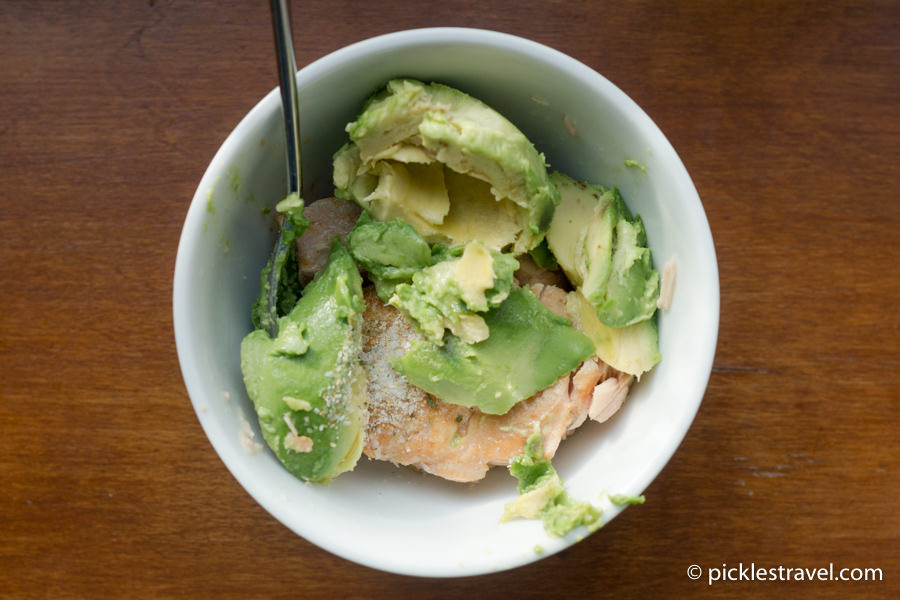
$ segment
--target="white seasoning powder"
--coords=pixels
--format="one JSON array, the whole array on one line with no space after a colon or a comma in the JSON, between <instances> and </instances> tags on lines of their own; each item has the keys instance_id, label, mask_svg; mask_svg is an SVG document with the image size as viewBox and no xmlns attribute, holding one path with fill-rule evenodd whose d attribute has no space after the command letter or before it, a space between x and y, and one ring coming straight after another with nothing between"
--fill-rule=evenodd
<instances>
[{"instance_id":1,"label":"white seasoning powder","mask_svg":"<svg viewBox=\"0 0 900 600\"><path fill-rule=\"evenodd\" d=\"M369 415L367 430L370 434L393 431L398 434L407 434L408 419L426 404L427 398L423 391L410 385L405 377L393 369L392 360L405 354L410 348L411 341L422 337L401 313L392 307L383 305L372 292L367 297L367 313L363 323L363 341L360 359L366 372ZM377 436L370 435L368 444L377 451Z\"/></svg>"},{"instance_id":2,"label":"white seasoning powder","mask_svg":"<svg viewBox=\"0 0 900 600\"><path fill-rule=\"evenodd\" d=\"M297 436L294 432L290 432L285 437L283 443L286 449L288 449L298 453L307 453L312 451L314 443L312 439L307 436Z\"/></svg>"},{"instance_id":3,"label":"white seasoning powder","mask_svg":"<svg viewBox=\"0 0 900 600\"><path fill-rule=\"evenodd\" d=\"M291 417L290 413L286 412L283 415L283 419L290 431L294 436L298 436L298 431Z\"/></svg>"},{"instance_id":4,"label":"white seasoning powder","mask_svg":"<svg viewBox=\"0 0 900 600\"><path fill-rule=\"evenodd\" d=\"M254 454L262 451L263 447L260 443L255 441L255 434L250 424L243 411L239 411L240 425L238 435L240 444L245 451L251 454Z\"/></svg>"}]
</instances>

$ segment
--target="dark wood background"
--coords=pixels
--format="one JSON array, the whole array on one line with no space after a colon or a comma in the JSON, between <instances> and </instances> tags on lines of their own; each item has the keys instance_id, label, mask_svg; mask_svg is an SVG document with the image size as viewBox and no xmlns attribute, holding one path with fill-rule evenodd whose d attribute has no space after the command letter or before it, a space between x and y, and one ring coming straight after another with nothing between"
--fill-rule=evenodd
<instances>
[{"instance_id":1,"label":"dark wood background","mask_svg":"<svg viewBox=\"0 0 900 600\"><path fill-rule=\"evenodd\" d=\"M679 151L704 201L718 251L722 300L719 346L707 392L694 425L670 464L648 490L646 505L629 510L587 541L533 565L494 575L444 581L384 574L325 553L275 522L231 477L202 433L182 383L172 332L171 291L176 246L189 201L210 158L243 115L277 83L269 15L266 1L0 1L0 400L0 598L392 598L485 597L601 598L734 597L886 598L900 596L898 440L900 251L900 2L846 2L660 0L600 2L363 2L312 0L294 3L295 45L300 66L349 43L380 33L423 26L474 26L522 35L566 52L606 76L644 107ZM769 583L690 581L687 567L750 564L759 566L881 568L881 582Z\"/></svg>"}]
</instances>

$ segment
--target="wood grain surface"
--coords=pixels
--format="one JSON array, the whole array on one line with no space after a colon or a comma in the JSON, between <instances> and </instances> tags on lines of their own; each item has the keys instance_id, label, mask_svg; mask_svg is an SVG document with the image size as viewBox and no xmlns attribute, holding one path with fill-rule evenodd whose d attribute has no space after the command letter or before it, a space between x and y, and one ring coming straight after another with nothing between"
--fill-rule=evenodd
<instances>
[{"instance_id":1,"label":"wood grain surface","mask_svg":"<svg viewBox=\"0 0 900 600\"><path fill-rule=\"evenodd\" d=\"M174 346L171 293L176 246L189 201L213 153L245 113L277 84L269 11L265 1L51 1L1 0L0 5L0 475L0 598L444 598L459 597L626 598L725 597L900 598L900 455L898 443L900 251L900 3L893 1L639 1L371 2L310 0L294 3L295 44L300 67L344 45L376 34L424 26L471 26L518 34L561 50L600 72L642 105L675 146L697 186L714 234L721 279L721 326L715 366L697 419L672 461L646 492L647 499L580 544L526 567L488 576L443 580L398 576L359 566L322 551L279 524L236 483L205 438L183 386ZM766 566L882 569L881 582L720 582L688 579L687 567Z\"/></svg>"}]
</instances>

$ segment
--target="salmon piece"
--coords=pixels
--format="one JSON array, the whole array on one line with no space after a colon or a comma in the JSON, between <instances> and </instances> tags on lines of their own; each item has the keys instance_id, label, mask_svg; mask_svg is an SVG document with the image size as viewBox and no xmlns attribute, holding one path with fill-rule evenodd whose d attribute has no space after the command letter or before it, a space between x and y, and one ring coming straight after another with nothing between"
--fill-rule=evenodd
<instances>
[{"instance_id":1,"label":"salmon piece","mask_svg":"<svg viewBox=\"0 0 900 600\"><path fill-rule=\"evenodd\" d=\"M607 420L620 409L626 398L632 383L635 379L633 375L619 373L605 379L594 388L588 414L591 419L602 423Z\"/></svg>"},{"instance_id":2,"label":"salmon piece","mask_svg":"<svg viewBox=\"0 0 900 600\"><path fill-rule=\"evenodd\" d=\"M573 372L562 376L552 386L517 404L504 415L487 415L477 409L445 403L414 386L392 368L390 360L406 353L412 341L422 338L410 321L396 308L383 304L370 286L364 291L366 306L363 322L363 346L361 361L367 373L370 416L364 453L369 458L417 468L451 481L470 482L482 479L493 465L504 465L523 451L525 442L538 423L543 435L543 450L546 458L552 458L562 440L587 419L593 406L611 408L614 404L602 404L602 396L595 400L595 391L603 380L614 379L617 372L595 358L588 359ZM551 309L565 315L565 291L554 286L541 284L533 287L540 300Z\"/></svg>"},{"instance_id":3,"label":"salmon piece","mask_svg":"<svg viewBox=\"0 0 900 600\"><path fill-rule=\"evenodd\" d=\"M668 260L664 266L661 276L660 286L660 290L657 303L657 307L662 310L667 311L670 309L674 293L675 284L677 273L677 265L675 259L673 258Z\"/></svg>"},{"instance_id":4,"label":"salmon piece","mask_svg":"<svg viewBox=\"0 0 900 600\"><path fill-rule=\"evenodd\" d=\"M558 315L568 319L567 308L567 301L568 295L564 290L556 286L539 283L535 283L530 286L531 290L544 305L553 312Z\"/></svg>"},{"instance_id":5,"label":"salmon piece","mask_svg":"<svg viewBox=\"0 0 900 600\"><path fill-rule=\"evenodd\" d=\"M327 261L333 239L337 236L344 240L355 224L361 213L361 209L355 202L332 197L317 199L304 207L303 214L310 222L309 228L295 241L301 282L305 283L312 279L313 275L324 267Z\"/></svg>"}]
</instances>

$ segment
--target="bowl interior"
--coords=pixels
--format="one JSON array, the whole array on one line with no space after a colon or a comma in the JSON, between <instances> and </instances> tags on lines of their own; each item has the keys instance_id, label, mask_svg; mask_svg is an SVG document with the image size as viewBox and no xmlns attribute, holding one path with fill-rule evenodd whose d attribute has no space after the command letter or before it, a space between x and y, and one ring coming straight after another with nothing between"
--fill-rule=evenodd
<instances>
[{"instance_id":1,"label":"bowl interior","mask_svg":"<svg viewBox=\"0 0 900 600\"><path fill-rule=\"evenodd\" d=\"M331 156L346 140L344 125L355 118L366 98L392 77L405 76L449 84L487 102L515 123L545 155L551 166L576 178L619 188L631 210L643 218L657 268L674 258L679 273L671 310L659 316L662 363L634 387L623 409L606 424L588 423L563 443L554 463L573 495L603 505L607 521L621 510L602 501L602 493L640 494L665 465L690 427L706 387L716 343L719 306L718 277L712 240L700 200L676 152L646 114L610 82L576 60L533 42L494 32L462 29L430 29L391 34L346 47L302 69L298 76L301 112L304 197L309 200L331 194ZM249 308L257 292L260 272L274 239L271 207L285 195L285 165L280 100L275 89L254 108L225 141L203 177L187 214L176 263L173 302L176 342L186 386L205 433L231 472L255 499L286 526L326 550L371 567L410 575L457 576L489 572L518 566L560 550L578 539L574 533L564 538L549 538L537 521L498 522L504 504L515 497L515 480L502 468L494 469L484 481L473 485L457 484L364 458L353 471L324 486L305 485L286 472L268 450L247 451L248 431L262 441L241 377L238 351L241 339L250 329Z\"/></svg>"}]
</instances>

